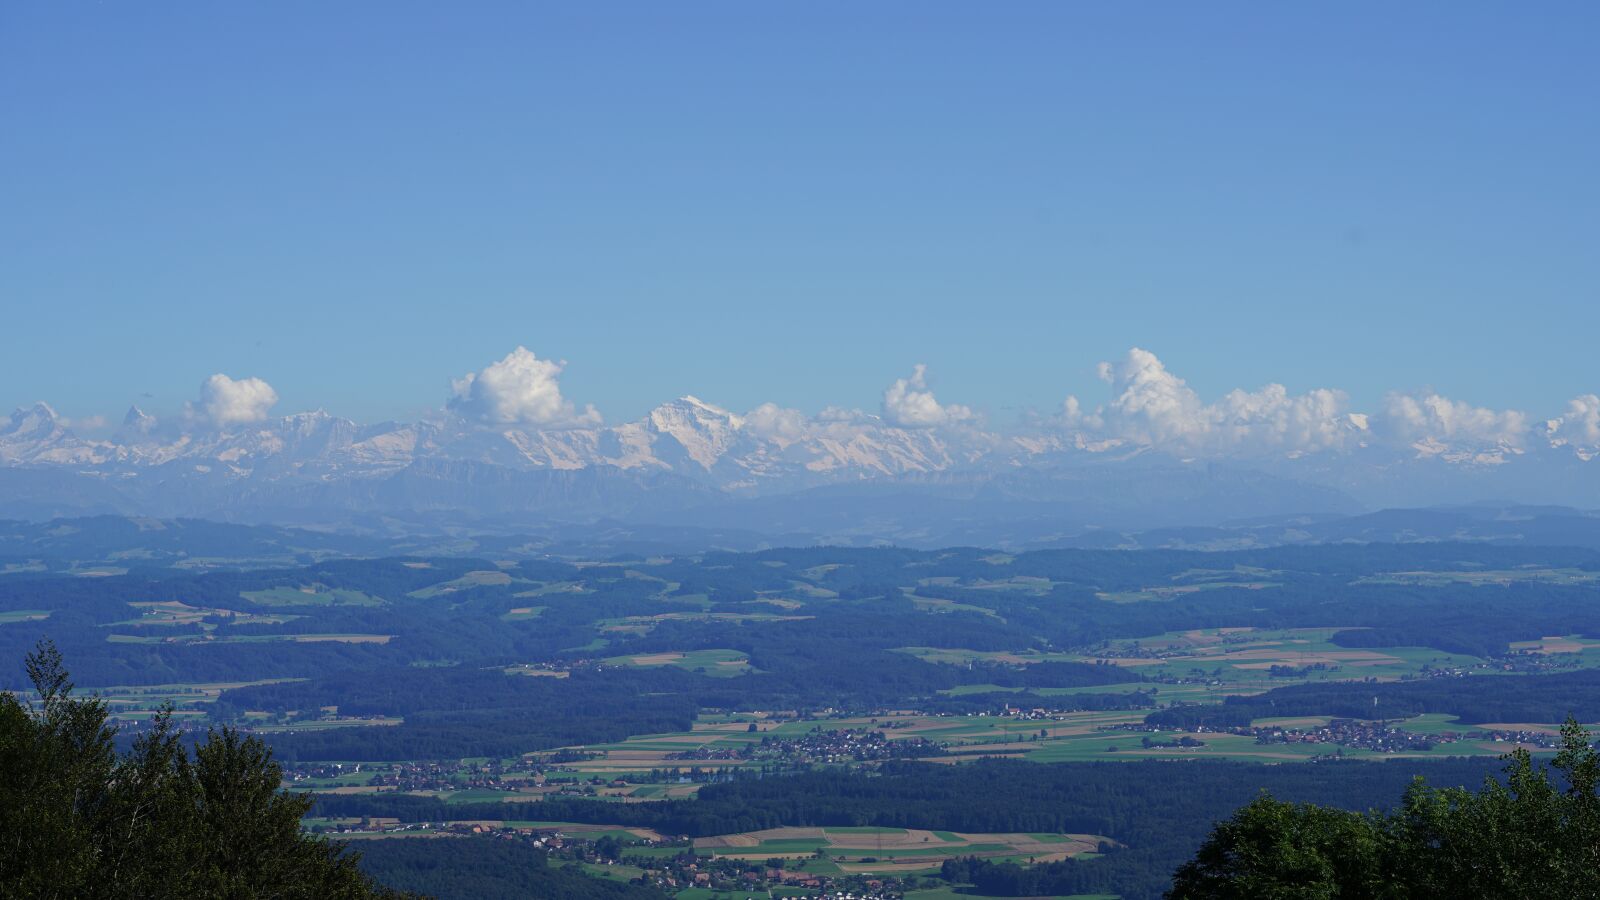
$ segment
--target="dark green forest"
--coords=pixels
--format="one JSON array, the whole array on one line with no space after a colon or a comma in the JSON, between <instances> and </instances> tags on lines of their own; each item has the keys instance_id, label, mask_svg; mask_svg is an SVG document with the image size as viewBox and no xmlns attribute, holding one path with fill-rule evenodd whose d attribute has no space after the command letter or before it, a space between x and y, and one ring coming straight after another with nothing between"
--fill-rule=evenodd
<instances>
[{"instance_id":1,"label":"dark green forest","mask_svg":"<svg viewBox=\"0 0 1600 900\"><path fill-rule=\"evenodd\" d=\"M148 897L237 897L360 898L393 896L362 873L342 847L300 831L300 820L313 801L280 791L281 773L264 744L230 729L213 730L190 752L166 715L119 757L102 702L75 696L58 651L46 644L27 658L27 668L37 700L25 704L9 693L0 693L0 876L0 896L33 898Z\"/></svg>"},{"instance_id":2,"label":"dark green forest","mask_svg":"<svg viewBox=\"0 0 1600 900\"><path fill-rule=\"evenodd\" d=\"M602 880L572 869L550 865L546 854L525 844L487 838L466 838L447 840L396 840L364 842L359 862L361 869L375 880L395 888L445 900L523 900L541 898L568 900L662 900L667 896L655 888Z\"/></svg>"},{"instance_id":3,"label":"dark green forest","mask_svg":"<svg viewBox=\"0 0 1600 900\"><path fill-rule=\"evenodd\" d=\"M1585 900L1600 896L1600 759L1588 732L1570 720L1563 731L1563 748L1549 764L1536 763L1524 749L1513 752L1501 781L1490 780L1480 791L1434 787L1419 779L1406 790L1402 803L1390 813L1361 813L1314 805L1282 802L1265 793L1218 825L1190 861L1176 871L1170 900L1221 900L1257 897L1336 897L1354 900L1472 897L1530 900L1556 897ZM1047 871L1034 875L1034 885L1051 891ZM993 879L977 873L979 884Z\"/></svg>"}]
</instances>

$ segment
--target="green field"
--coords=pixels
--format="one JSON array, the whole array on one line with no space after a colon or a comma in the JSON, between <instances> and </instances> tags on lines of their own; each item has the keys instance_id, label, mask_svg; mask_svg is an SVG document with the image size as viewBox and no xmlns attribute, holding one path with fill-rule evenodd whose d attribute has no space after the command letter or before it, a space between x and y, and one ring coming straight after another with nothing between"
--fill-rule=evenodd
<instances>
[{"instance_id":1,"label":"green field","mask_svg":"<svg viewBox=\"0 0 1600 900\"><path fill-rule=\"evenodd\" d=\"M43 620L51 615L51 611L41 610L12 610L8 611L0 611L0 625L19 622Z\"/></svg>"},{"instance_id":2,"label":"green field","mask_svg":"<svg viewBox=\"0 0 1600 900\"><path fill-rule=\"evenodd\" d=\"M1536 582L1568 585L1589 584L1600 580L1600 571L1565 568L1532 568L1497 570L1419 571L1390 572L1358 578L1355 583L1386 584L1401 584L1437 587L1456 585L1507 585L1519 582Z\"/></svg>"},{"instance_id":3,"label":"green field","mask_svg":"<svg viewBox=\"0 0 1600 900\"><path fill-rule=\"evenodd\" d=\"M933 613L946 613L963 612L974 613L1002 620L1001 616L993 610L986 607L962 603L946 599L932 598L917 595L910 589L902 589L906 598L910 600L918 610Z\"/></svg>"},{"instance_id":4,"label":"green field","mask_svg":"<svg viewBox=\"0 0 1600 900\"><path fill-rule=\"evenodd\" d=\"M462 590L475 587L503 587L513 584L514 580L511 575L500 571L485 570L469 572L457 578L410 592L407 596L418 599L427 599L447 595Z\"/></svg>"},{"instance_id":5,"label":"green field","mask_svg":"<svg viewBox=\"0 0 1600 900\"><path fill-rule=\"evenodd\" d=\"M1076 761L1112 762L1151 759L1224 759L1272 764L1307 761L1313 757L1339 755L1349 758L1378 760L1407 757L1499 755L1505 747L1477 741L1442 743L1427 751L1382 753L1328 743L1257 744L1253 736L1210 732L1189 735L1203 744L1195 747L1144 747L1142 738L1170 742L1184 733L1175 731L1151 732L1116 727L1142 723L1147 710L1067 712L1039 719L1016 715L931 716L918 713L778 721L757 717L703 717L690 732L638 735L622 741L577 747L598 757L567 764L576 778L637 778L654 769L692 767L734 769L762 766L761 760L671 760L670 755L697 748L734 748L771 739L795 739L815 730L877 730L891 740L917 737L943 744L947 755L931 758L937 763L963 763L990 757L1004 757L1042 763ZM1149 685L1162 701L1218 700L1223 695L1200 693L1207 686ZM619 793L635 800L655 800L677 795L681 785L630 785ZM1424 716L1397 725L1405 730L1434 734L1457 730L1445 716ZM1324 723L1326 717L1296 717L1291 723L1302 727ZM1274 720L1263 719L1257 725L1277 724Z\"/></svg>"},{"instance_id":6,"label":"green field","mask_svg":"<svg viewBox=\"0 0 1600 900\"><path fill-rule=\"evenodd\" d=\"M614 657L602 660L602 665L628 667L643 667L670 666L714 677L734 677L752 672L747 655L739 651L723 649L707 649L679 652L675 651Z\"/></svg>"},{"instance_id":7,"label":"green field","mask_svg":"<svg viewBox=\"0 0 1600 900\"><path fill-rule=\"evenodd\" d=\"M1228 696L1256 694L1278 687L1313 682L1363 680L1391 681L1420 676L1431 670L1484 669L1488 664L1480 658L1422 647L1346 648L1330 642L1339 627L1277 630L1242 628L1172 632L1139 639L1117 639L1091 649L1074 652L1010 651L981 651L963 648L908 646L896 650L928 662L960 666L979 665L1023 666L1045 662L1076 662L1116 665L1149 681L1070 688L1036 688L1031 691L1044 697L1081 693L1128 693L1155 690L1160 706L1178 702L1215 702ZM1569 652L1574 665L1600 665L1600 642L1547 638L1555 652ZM1023 691L991 684L968 684L944 691L950 695Z\"/></svg>"},{"instance_id":8,"label":"green field","mask_svg":"<svg viewBox=\"0 0 1600 900\"><path fill-rule=\"evenodd\" d=\"M541 606L515 607L500 616L500 620L509 622L520 621L526 621L538 618L549 607Z\"/></svg>"},{"instance_id":9,"label":"green field","mask_svg":"<svg viewBox=\"0 0 1600 900\"><path fill-rule=\"evenodd\" d=\"M785 827L694 839L695 851L747 861L762 861L772 858L806 862L806 871L819 872L821 863L830 863L846 874L927 874L935 871L947 859L968 856L997 860L1052 861L1095 852L1106 838L1093 835L997 833L967 834L884 827L845 828Z\"/></svg>"},{"instance_id":10,"label":"green field","mask_svg":"<svg viewBox=\"0 0 1600 900\"><path fill-rule=\"evenodd\" d=\"M305 643L330 642L360 644L387 643L394 636L371 634L301 634L295 633L271 635L227 635L219 637L209 632L197 634L184 634L164 636L108 634L106 640L111 643L148 644L193 643L199 642L220 644L235 643L259 643L282 642Z\"/></svg>"},{"instance_id":11,"label":"green field","mask_svg":"<svg viewBox=\"0 0 1600 900\"><path fill-rule=\"evenodd\" d=\"M1235 693L1252 693L1295 683L1376 679L1384 682L1419 675L1430 669L1466 669L1486 665L1480 658L1421 647L1345 648L1331 642L1331 637L1344 628L1326 627L1276 630L1247 628L1203 629L1112 641L1095 651L1066 655L1067 660L1116 664L1147 678L1165 680L1219 680L1236 687Z\"/></svg>"},{"instance_id":12,"label":"green field","mask_svg":"<svg viewBox=\"0 0 1600 900\"><path fill-rule=\"evenodd\" d=\"M281 586L259 591L242 592L241 596L259 605L272 607L287 606L381 606L385 601L359 591L340 588L332 588L319 584L302 586Z\"/></svg>"},{"instance_id":13,"label":"green field","mask_svg":"<svg viewBox=\"0 0 1600 900\"><path fill-rule=\"evenodd\" d=\"M773 613L696 612L677 611L650 615L637 615L597 620L595 625L602 634L625 636L642 636L648 634L659 624L668 621L691 622L744 623L795 621L813 619L808 615L781 615Z\"/></svg>"},{"instance_id":14,"label":"green field","mask_svg":"<svg viewBox=\"0 0 1600 900\"><path fill-rule=\"evenodd\" d=\"M1565 667L1582 668L1600 668L1600 640L1574 635L1544 637L1535 641L1514 642L1510 646L1513 653L1542 658L1547 662Z\"/></svg>"},{"instance_id":15,"label":"green field","mask_svg":"<svg viewBox=\"0 0 1600 900\"><path fill-rule=\"evenodd\" d=\"M1150 587L1140 590L1105 592L1098 592L1097 596L1104 601L1115 603L1162 602L1205 591L1227 588L1257 590L1281 587L1274 582L1220 582Z\"/></svg>"},{"instance_id":16,"label":"green field","mask_svg":"<svg viewBox=\"0 0 1600 900\"><path fill-rule=\"evenodd\" d=\"M163 626L181 626L194 625L207 632L214 630L219 621L233 625L256 624L282 624L302 617L288 614L258 614L229 609L193 606L177 601L138 601L127 604L140 612L137 618L108 623L112 625Z\"/></svg>"},{"instance_id":17,"label":"green field","mask_svg":"<svg viewBox=\"0 0 1600 900\"><path fill-rule=\"evenodd\" d=\"M353 718L302 719L280 724L248 725L247 730L253 733L264 734L287 732L303 732L322 731L339 728L375 726L395 726L403 724L404 720L400 717L363 717Z\"/></svg>"},{"instance_id":18,"label":"green field","mask_svg":"<svg viewBox=\"0 0 1600 900\"><path fill-rule=\"evenodd\" d=\"M81 689L84 693L97 695L106 703L111 717L114 721L137 721L147 719L168 703L172 705L177 716L198 716L204 714L199 705L214 702L223 690L251 685L282 683L300 680L285 678L232 682L174 684L131 686L113 686Z\"/></svg>"}]
</instances>

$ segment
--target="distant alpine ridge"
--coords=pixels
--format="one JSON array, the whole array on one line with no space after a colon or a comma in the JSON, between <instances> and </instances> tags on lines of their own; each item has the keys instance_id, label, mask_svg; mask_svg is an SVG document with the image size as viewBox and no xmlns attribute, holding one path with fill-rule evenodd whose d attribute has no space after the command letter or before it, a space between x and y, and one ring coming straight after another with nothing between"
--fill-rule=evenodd
<instances>
[{"instance_id":1,"label":"distant alpine ridge","mask_svg":"<svg viewBox=\"0 0 1600 900\"><path fill-rule=\"evenodd\" d=\"M1600 506L1600 459L1560 440L1525 441L1519 446L1454 446L1430 437L1403 446L1355 441L1338 450L1208 458L1126 441L1098 440L1045 424L1008 435L967 423L941 428L900 427L862 413L783 420L742 416L686 395L626 424L548 429L494 426L446 412L422 422L363 425L319 411L228 426L167 426L133 407L110 438L83 439L45 403L19 409L0 425L0 516L33 519L103 513L327 526L372 517L434 517L443 521L520 523L601 519L756 529L774 533L909 541L970 538L982 543L1005 543L1011 531L1203 525L1286 514L1349 514L1380 507L1494 500Z\"/></svg>"}]
</instances>

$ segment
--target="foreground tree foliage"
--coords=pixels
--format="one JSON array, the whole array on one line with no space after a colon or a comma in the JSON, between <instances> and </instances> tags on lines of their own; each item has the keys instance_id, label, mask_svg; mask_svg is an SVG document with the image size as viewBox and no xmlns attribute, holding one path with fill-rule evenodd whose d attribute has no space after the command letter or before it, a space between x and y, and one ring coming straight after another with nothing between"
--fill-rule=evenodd
<instances>
[{"instance_id":1,"label":"foreground tree foliage","mask_svg":"<svg viewBox=\"0 0 1600 900\"><path fill-rule=\"evenodd\" d=\"M301 832L299 820L312 801L280 791L280 771L264 745L231 729L212 730L191 754L165 711L125 756L118 757L103 701L75 697L57 649L42 643L26 663L38 699L23 701L11 693L0 693L0 896L37 898L303 898L361 898L398 896L372 883L341 847Z\"/></svg>"},{"instance_id":2,"label":"foreground tree foliage","mask_svg":"<svg viewBox=\"0 0 1600 900\"><path fill-rule=\"evenodd\" d=\"M1168 898L1183 900L1222 898L1381 900L1428 900L1448 898L1600 898L1600 759L1587 732L1570 718L1562 730L1563 748L1549 765L1539 764L1521 747L1509 755L1504 782L1490 778L1480 791L1430 788L1419 778L1407 789L1401 809L1391 814L1361 814L1311 805L1282 803L1264 795L1218 825L1193 859L1178 870Z\"/></svg>"}]
</instances>

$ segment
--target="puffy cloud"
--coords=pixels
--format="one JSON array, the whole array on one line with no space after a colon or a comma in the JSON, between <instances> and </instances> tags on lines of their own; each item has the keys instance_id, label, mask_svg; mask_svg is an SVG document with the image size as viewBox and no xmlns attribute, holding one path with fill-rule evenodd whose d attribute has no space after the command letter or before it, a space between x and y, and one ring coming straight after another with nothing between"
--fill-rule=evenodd
<instances>
[{"instance_id":1,"label":"puffy cloud","mask_svg":"<svg viewBox=\"0 0 1600 900\"><path fill-rule=\"evenodd\" d=\"M1500 446L1516 449L1522 446L1530 425L1528 414L1515 410L1495 410L1474 406L1431 392L1419 395L1392 393L1385 399L1384 428L1398 438L1434 452L1464 445L1475 447Z\"/></svg>"},{"instance_id":2,"label":"puffy cloud","mask_svg":"<svg viewBox=\"0 0 1600 900\"><path fill-rule=\"evenodd\" d=\"M743 420L743 428L755 436L765 439L788 443L802 439L807 433L810 423L804 413L795 409L781 407L774 403L768 402L747 413Z\"/></svg>"},{"instance_id":3,"label":"puffy cloud","mask_svg":"<svg viewBox=\"0 0 1600 900\"><path fill-rule=\"evenodd\" d=\"M1101 362L1098 367L1099 377L1111 385L1114 393L1113 401L1098 416L1118 437L1138 443L1155 444L1190 441L1205 433L1208 427L1206 410L1198 395L1180 378L1168 371L1162 362L1151 352L1135 347L1119 363Z\"/></svg>"},{"instance_id":4,"label":"puffy cloud","mask_svg":"<svg viewBox=\"0 0 1600 900\"><path fill-rule=\"evenodd\" d=\"M818 422L834 424L868 424L874 421L874 417L862 410L830 405L821 410L816 417Z\"/></svg>"},{"instance_id":5,"label":"puffy cloud","mask_svg":"<svg viewBox=\"0 0 1600 900\"><path fill-rule=\"evenodd\" d=\"M254 376L236 380L218 372L202 382L199 400L189 406L190 415L199 415L219 428L265 420L271 408L279 401L275 390L263 380Z\"/></svg>"},{"instance_id":6,"label":"puffy cloud","mask_svg":"<svg viewBox=\"0 0 1600 900\"><path fill-rule=\"evenodd\" d=\"M1271 383L1254 392L1235 390L1209 405L1181 378L1169 371L1155 354L1135 346L1121 361L1100 363L1097 374L1112 387L1113 400L1092 412L1086 412L1076 397L1067 397L1060 418L1069 427L1090 432L1103 439L1139 445L1171 446L1187 451L1285 451L1293 454L1343 446L1368 430L1365 416L1347 412L1348 398L1343 392L1323 388L1292 396L1282 384Z\"/></svg>"},{"instance_id":7,"label":"puffy cloud","mask_svg":"<svg viewBox=\"0 0 1600 900\"><path fill-rule=\"evenodd\" d=\"M543 360L521 345L505 357L481 370L452 381L453 394L447 405L452 411L496 425L522 425L546 427L574 427L600 424L601 416L591 404L579 413L573 403L562 397L559 385L559 376L565 365L564 361Z\"/></svg>"},{"instance_id":8,"label":"puffy cloud","mask_svg":"<svg viewBox=\"0 0 1600 900\"><path fill-rule=\"evenodd\" d=\"M882 404L883 419L892 425L908 428L926 428L963 422L974 418L974 412L967 407L958 405L941 405L926 387L926 365L917 364L910 378L897 379L884 392Z\"/></svg>"},{"instance_id":9,"label":"puffy cloud","mask_svg":"<svg viewBox=\"0 0 1600 900\"><path fill-rule=\"evenodd\" d=\"M109 421L104 415L93 414L88 416L59 419L60 423L65 427L80 431L103 431L109 427Z\"/></svg>"},{"instance_id":10,"label":"puffy cloud","mask_svg":"<svg viewBox=\"0 0 1600 900\"><path fill-rule=\"evenodd\" d=\"M1368 429L1365 415L1345 412L1349 399L1344 392L1330 389L1315 389L1301 395L1289 395L1284 385L1273 383L1253 393L1235 389L1212 409L1215 432L1224 444L1231 446L1263 446L1298 451L1336 448Z\"/></svg>"},{"instance_id":11,"label":"puffy cloud","mask_svg":"<svg viewBox=\"0 0 1600 900\"><path fill-rule=\"evenodd\" d=\"M1600 395L1586 394L1575 398L1569 402L1566 412L1561 416L1546 421L1547 436L1553 446L1574 445L1582 454L1600 447Z\"/></svg>"},{"instance_id":12,"label":"puffy cloud","mask_svg":"<svg viewBox=\"0 0 1600 900\"><path fill-rule=\"evenodd\" d=\"M1069 395L1064 402L1062 415L1067 422L1074 424L1082 420L1083 416L1080 402L1076 396Z\"/></svg>"}]
</instances>

